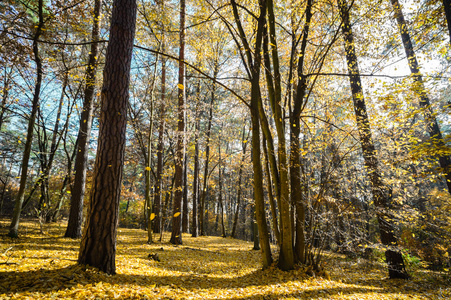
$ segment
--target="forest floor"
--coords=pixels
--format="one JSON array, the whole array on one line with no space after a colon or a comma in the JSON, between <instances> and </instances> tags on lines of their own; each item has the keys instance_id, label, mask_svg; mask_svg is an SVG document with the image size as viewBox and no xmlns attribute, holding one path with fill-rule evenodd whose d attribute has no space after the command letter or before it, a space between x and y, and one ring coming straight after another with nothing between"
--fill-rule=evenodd
<instances>
[{"instance_id":1,"label":"forest floor","mask_svg":"<svg viewBox=\"0 0 451 300\"><path fill-rule=\"evenodd\" d=\"M146 244L147 236L145 231L136 229L119 229L116 261L117 275L109 276L92 268L76 265L79 245L79 240L64 238L65 223L45 225L41 234L40 225L35 221L23 221L19 230L20 237L14 240L6 236L8 220L2 219L0 223L0 299L61 299L65 298L88 299L353 299L451 299L451 282L448 275L417 269L412 275L412 280L388 280L386 271L381 263L358 259L350 260L338 255L328 254L325 258L326 266L331 278L308 276L300 269L288 272L284 272L272 267L261 271L259 251L253 251L251 243L229 238L213 237L203 237L193 238L189 235L183 235L183 245L177 246L165 243ZM158 254L159 262L149 258L149 254ZM162 239L168 240L170 236L167 232Z\"/></svg>"}]
</instances>

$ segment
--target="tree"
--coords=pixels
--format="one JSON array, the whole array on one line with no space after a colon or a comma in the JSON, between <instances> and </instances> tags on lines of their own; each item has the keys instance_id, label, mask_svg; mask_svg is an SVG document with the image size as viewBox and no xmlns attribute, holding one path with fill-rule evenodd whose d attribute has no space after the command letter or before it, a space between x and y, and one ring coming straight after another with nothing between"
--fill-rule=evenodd
<instances>
[{"instance_id":1,"label":"tree","mask_svg":"<svg viewBox=\"0 0 451 300\"><path fill-rule=\"evenodd\" d=\"M20 184L19 190L17 196L9 232L9 236L14 237L18 236L19 219L21 214L28 174L28 165L30 157L35 123L38 109L40 96L43 73L43 67L39 49L39 41L44 29L44 9L43 0L38 0L38 5L37 9L38 13L38 21L35 25L36 30L33 36L33 46L32 46L34 58L36 65L36 81L35 85L31 111L28 121L27 136L22 160Z\"/></svg>"},{"instance_id":2,"label":"tree","mask_svg":"<svg viewBox=\"0 0 451 300\"><path fill-rule=\"evenodd\" d=\"M426 92L422 76L420 69L412 43L406 22L400 5L398 0L390 0L394 9L399 31L401 36L412 77L414 82L413 89L419 98L419 103L422 108L422 110L426 124L427 131L431 139L431 143L440 149L444 149L448 148L445 144L442 133L440 129L433 111L431 105L429 98ZM446 153L438 156L439 164L442 169L449 192L451 195L451 159Z\"/></svg>"},{"instance_id":3,"label":"tree","mask_svg":"<svg viewBox=\"0 0 451 300\"><path fill-rule=\"evenodd\" d=\"M346 58L355 113L362 151L364 159L366 172L370 183L372 195L377 209L377 217L379 225L379 229L382 243L389 248L385 252L385 254L390 278L401 278L405 279L409 277L405 269L403 259L401 253L397 247L398 243L394 232L393 221L390 216L389 205L389 199L390 195L388 189L385 187L380 173L376 150L373 142L369 120L365 103L356 53L349 15L349 9L345 0L339 0L338 2L340 13L342 20L342 30L344 38Z\"/></svg>"},{"instance_id":4,"label":"tree","mask_svg":"<svg viewBox=\"0 0 451 300\"><path fill-rule=\"evenodd\" d=\"M65 233L65 237L76 238L81 238L81 229L83 217L83 206L85 194L89 141L91 133L93 110L94 106L95 86L98 62L98 53L100 34L102 0L96 0L94 4L93 17L93 24L91 36L91 43L85 77L84 101L79 123L78 142L75 160L75 176L71 196L70 209L67 228Z\"/></svg>"},{"instance_id":5,"label":"tree","mask_svg":"<svg viewBox=\"0 0 451 300\"><path fill-rule=\"evenodd\" d=\"M445 15L447 22L449 35L450 41L450 45L451 43L451 1L449 0L443 0L443 4L445 13Z\"/></svg>"},{"instance_id":6,"label":"tree","mask_svg":"<svg viewBox=\"0 0 451 300\"><path fill-rule=\"evenodd\" d=\"M272 262L272 257L269 242L269 236L264 207L263 182L263 174L261 162L260 131L260 112L261 102L260 77L260 65L262 61L261 51L262 49L262 43L266 22L267 4L266 0L260 0L258 4L260 13L257 19L257 26L254 47L252 51L244 30L241 21L238 11L238 6L235 0L231 0L234 19L238 30L239 37L246 53L242 58L243 63L247 66L248 74L251 85L251 98L250 109L252 129L252 158L254 175L253 182L254 188L255 214L257 222L259 238L262 254L262 260L263 268L269 267ZM291 258L289 254L281 254L282 258L278 263L284 265L286 261L293 258L291 252ZM282 266L283 269L289 269L293 267L289 262L286 267ZM237 46L240 50L241 46L236 39Z\"/></svg>"},{"instance_id":7,"label":"tree","mask_svg":"<svg viewBox=\"0 0 451 300\"><path fill-rule=\"evenodd\" d=\"M107 50L104 72L104 79L101 96L101 110L98 147L93 178L93 183L85 228L83 232L78 260L78 264L87 264L98 268L102 271L111 274L116 274L115 259L119 201L124 160L127 107L129 97L128 93L136 17L136 0L114 0L113 5L109 42Z\"/></svg>"},{"instance_id":8,"label":"tree","mask_svg":"<svg viewBox=\"0 0 451 300\"><path fill-rule=\"evenodd\" d=\"M178 119L177 142L176 150L175 173L175 191L173 209L172 226L172 230L170 242L177 245L182 243L182 237L181 233L182 219L181 211L182 205L184 187L183 176L184 156L185 130L185 68L184 64L185 54L185 0L180 0L180 45L179 56L178 91Z\"/></svg>"}]
</instances>

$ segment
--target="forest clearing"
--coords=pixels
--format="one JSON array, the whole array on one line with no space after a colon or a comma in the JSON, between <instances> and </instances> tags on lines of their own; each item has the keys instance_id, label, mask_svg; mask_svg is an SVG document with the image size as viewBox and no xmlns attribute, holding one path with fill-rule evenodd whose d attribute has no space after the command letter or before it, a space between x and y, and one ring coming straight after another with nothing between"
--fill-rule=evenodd
<instances>
[{"instance_id":1,"label":"forest clearing","mask_svg":"<svg viewBox=\"0 0 451 300\"><path fill-rule=\"evenodd\" d=\"M20 298L216 298L417 299L450 299L451 236L451 0L72 0L8 0L0 2L0 139L1 297Z\"/></svg>"},{"instance_id":2,"label":"forest clearing","mask_svg":"<svg viewBox=\"0 0 451 300\"><path fill-rule=\"evenodd\" d=\"M92 268L74 264L78 256L79 240L63 238L64 228L63 224L46 225L42 235L37 221L27 221L22 224L27 234L19 239L14 240L6 236L6 220L2 220L0 232L0 299L61 299L65 298L86 299L449 299L451 295L450 274L428 271L416 267L410 280L388 279L384 264L374 259L347 259L344 255L326 254L326 274L322 276L306 275L302 268L284 272L273 266L265 270L261 270L260 253L252 249L252 243L229 238L209 236L194 238L184 234L184 244L180 246L164 243L146 244L146 232L138 229L119 229L117 256L117 275L109 276ZM160 261L150 259L148 254L157 254Z\"/></svg>"}]
</instances>

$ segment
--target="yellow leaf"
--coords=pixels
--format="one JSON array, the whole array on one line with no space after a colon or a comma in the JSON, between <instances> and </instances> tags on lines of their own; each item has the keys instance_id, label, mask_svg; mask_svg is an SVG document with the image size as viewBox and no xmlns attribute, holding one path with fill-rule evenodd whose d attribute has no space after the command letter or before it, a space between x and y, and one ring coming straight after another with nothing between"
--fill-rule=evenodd
<instances>
[{"instance_id":1,"label":"yellow leaf","mask_svg":"<svg viewBox=\"0 0 451 300\"><path fill-rule=\"evenodd\" d=\"M177 217L182 213L178 212L174 214L174 217Z\"/></svg>"},{"instance_id":2,"label":"yellow leaf","mask_svg":"<svg viewBox=\"0 0 451 300\"><path fill-rule=\"evenodd\" d=\"M144 168L148 171L150 171L152 169L149 167Z\"/></svg>"},{"instance_id":3,"label":"yellow leaf","mask_svg":"<svg viewBox=\"0 0 451 300\"><path fill-rule=\"evenodd\" d=\"M150 220L152 220L157 216L153 213L151 213L150 218Z\"/></svg>"},{"instance_id":4,"label":"yellow leaf","mask_svg":"<svg viewBox=\"0 0 451 300\"><path fill-rule=\"evenodd\" d=\"M179 84L176 86L180 89L184 89L184 85L180 84Z\"/></svg>"}]
</instances>

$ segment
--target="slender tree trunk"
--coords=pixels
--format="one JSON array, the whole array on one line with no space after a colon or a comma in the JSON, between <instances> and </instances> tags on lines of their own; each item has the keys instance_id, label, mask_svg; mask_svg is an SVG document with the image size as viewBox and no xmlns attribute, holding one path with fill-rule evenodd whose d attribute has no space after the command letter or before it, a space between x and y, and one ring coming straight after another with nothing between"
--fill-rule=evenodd
<instances>
[{"instance_id":1,"label":"slender tree trunk","mask_svg":"<svg viewBox=\"0 0 451 300\"><path fill-rule=\"evenodd\" d=\"M126 133L126 121L129 92L130 71L136 20L136 0L114 0L113 5L108 48L107 49L101 97L101 111L99 129L99 140L93 179L93 185L88 208L87 220L82 237L78 260L78 264L86 264L95 267L108 274L116 274L115 260L117 228L122 175L124 160Z\"/></svg>"},{"instance_id":2,"label":"slender tree trunk","mask_svg":"<svg viewBox=\"0 0 451 300\"><path fill-rule=\"evenodd\" d=\"M152 82L150 100L150 115L149 132L147 142L147 150L145 176L145 198L146 208L147 228L147 232L148 238L147 243L149 244L153 243L152 228L152 218L156 215L154 214L152 215L151 187L151 172L152 150L153 121L154 94L155 89L156 75L159 57L157 54L155 61L155 67Z\"/></svg>"},{"instance_id":3,"label":"slender tree trunk","mask_svg":"<svg viewBox=\"0 0 451 300\"><path fill-rule=\"evenodd\" d=\"M271 47L271 54L273 70L273 74L271 74L271 69L265 68L266 73L269 97L276 127L278 143L278 156L280 183L280 198L279 202L280 224L280 252L278 265L281 270L289 270L294 267L293 234L291 225L290 208L287 153L286 148L285 123L282 111L282 103L281 80L276 37L274 9L274 5L272 0L268 0L268 17L269 39ZM268 53L268 45L267 38L265 38L264 45L264 52ZM265 66L269 66L269 55L265 55ZM267 78L273 78L272 82Z\"/></svg>"},{"instance_id":4,"label":"slender tree trunk","mask_svg":"<svg viewBox=\"0 0 451 300\"><path fill-rule=\"evenodd\" d=\"M4 84L2 90L2 100L0 106L0 132L2 128L5 118L5 113L7 110L7 103L9 96L10 82L12 75L12 68L8 74L7 69L6 67L4 70L5 75L4 76Z\"/></svg>"},{"instance_id":5,"label":"slender tree trunk","mask_svg":"<svg viewBox=\"0 0 451 300\"><path fill-rule=\"evenodd\" d=\"M450 40L450 45L451 43L451 0L443 0L443 4L445 13L445 16L447 21L448 29Z\"/></svg>"},{"instance_id":6,"label":"slender tree trunk","mask_svg":"<svg viewBox=\"0 0 451 300\"><path fill-rule=\"evenodd\" d=\"M41 213L41 217L47 222L51 221L53 214L51 213L49 190L49 178L51 170L53 166L53 162L56 154L57 149L61 140L61 135L58 139L58 134L60 121L65 93L66 88L68 83L68 74L69 73L65 72L61 95L57 111L55 118L55 122L53 130L51 144L48 159L43 169L43 175L42 173L43 180L41 186L41 205L40 209ZM70 114L66 117L69 118ZM66 122L67 126L69 124ZM64 130L67 128L65 126ZM46 142L44 139L44 143Z\"/></svg>"},{"instance_id":7,"label":"slender tree trunk","mask_svg":"<svg viewBox=\"0 0 451 300\"><path fill-rule=\"evenodd\" d=\"M86 187L86 176L88 159L89 143L91 131L93 110L94 106L95 86L98 61L98 44L97 42L100 38L101 12L102 0L96 0L94 6L93 21L94 19L91 37L92 42L85 77L86 83L84 93L84 101L79 125L78 142L78 149L75 160L75 175L73 188L71 193L70 208L68 223L64 237L76 238L80 238L83 218L83 206Z\"/></svg>"},{"instance_id":8,"label":"slender tree trunk","mask_svg":"<svg viewBox=\"0 0 451 300\"><path fill-rule=\"evenodd\" d=\"M64 133L64 137L62 138L64 151L65 151L67 160L67 170L58 197L59 199L53 214L52 219L55 222L59 219L60 211L65 198L66 192L66 187L70 184L72 171L72 165L74 161L78 147L78 138L76 141L71 154L69 156L69 153L67 149L67 133L68 135L67 129ZM67 119L65 124L69 124L68 119Z\"/></svg>"},{"instance_id":9,"label":"slender tree trunk","mask_svg":"<svg viewBox=\"0 0 451 300\"><path fill-rule=\"evenodd\" d=\"M39 40L44 28L43 4L43 0L38 0L38 15L39 19L33 39L33 44L32 48L36 65L36 73L37 75L33 98L31 111L28 122L27 134L22 161L21 170L21 175L19 189L15 202L15 205L8 235L14 238L18 237L18 231L19 223L25 191L28 173L28 165L30 157L35 122L39 104L41 86L42 82L43 68L39 51Z\"/></svg>"},{"instance_id":10,"label":"slender tree trunk","mask_svg":"<svg viewBox=\"0 0 451 300\"><path fill-rule=\"evenodd\" d=\"M185 149L183 173L183 183L184 181L183 188L183 196L182 223L182 232L184 233L188 233L189 216L188 201L188 195L187 176L188 160L188 156Z\"/></svg>"},{"instance_id":11,"label":"slender tree trunk","mask_svg":"<svg viewBox=\"0 0 451 300\"><path fill-rule=\"evenodd\" d=\"M444 142L442 134L432 109L430 101L425 88L421 72L411 40L407 25L403 15L402 9L398 1L399 0L391 0L395 12L395 16L403 43L409 66L414 82L413 89L419 98L419 103L423 110L427 131L431 138L433 144L434 144L440 149L446 149L447 147ZM439 158L439 163L445 176L445 180L448 188L449 193L451 193L451 167L450 169L451 160L449 156L445 155L441 155ZM448 2L448 8L451 9L448 0L443 0Z\"/></svg>"},{"instance_id":12,"label":"slender tree trunk","mask_svg":"<svg viewBox=\"0 0 451 300\"><path fill-rule=\"evenodd\" d=\"M342 29L344 37L347 63L356 118L365 165L376 209L381 241L388 248L385 253L390 278L407 278L409 277L405 269L403 259L401 253L397 248L397 239L394 233L394 229L389 212L389 193L383 183L379 169L376 150L373 143L369 120L364 99L357 59L353 38L349 16L349 8L344 0L338 0L339 9L342 20Z\"/></svg>"},{"instance_id":13,"label":"slender tree trunk","mask_svg":"<svg viewBox=\"0 0 451 300\"><path fill-rule=\"evenodd\" d=\"M199 171L199 147L198 138L199 120L196 111L195 130L195 146L194 163L193 186L193 201L192 199L193 206L192 229L192 237L198 237L198 208L199 204L198 201Z\"/></svg>"},{"instance_id":14,"label":"slender tree trunk","mask_svg":"<svg viewBox=\"0 0 451 300\"><path fill-rule=\"evenodd\" d=\"M183 194L183 177L184 145L185 117L185 71L184 64L185 32L185 0L180 0L180 42L179 63L178 86L178 119L177 142L176 151L175 174L175 186L174 201L172 221L172 230L170 242L176 245L182 244L181 223L182 216L181 214Z\"/></svg>"},{"instance_id":15,"label":"slender tree trunk","mask_svg":"<svg viewBox=\"0 0 451 300\"><path fill-rule=\"evenodd\" d=\"M310 26L312 15L313 0L308 0L305 12L306 17L303 32L300 51L301 54L298 59L297 70L297 74L298 82L296 86L296 92L294 96L294 102L293 109L290 114L290 172L291 194L291 200L295 208L296 215L295 226L296 233L295 244L295 252L296 262L305 263L305 238L304 234L305 212L301 181L301 175L300 134L301 130L300 123L300 117L304 104L307 85L307 79L304 73L304 61Z\"/></svg>"},{"instance_id":16,"label":"slender tree trunk","mask_svg":"<svg viewBox=\"0 0 451 300\"><path fill-rule=\"evenodd\" d=\"M252 156L254 176L253 185L254 183L254 190L255 212L258 225L259 239L262 252L262 264L264 269L271 265L272 261L268 229L266 219L263 189L263 175L261 161L260 132L260 114L259 107L262 101L260 87L260 65L262 61L261 53L263 36L266 29L266 24L267 0L259 0L260 12L257 22L257 29L255 39L255 44L254 51L251 50L238 13L238 7L235 0L231 0L233 13L240 37L246 52L247 62L243 59L243 63L247 64L250 70L251 92L251 101L250 108L252 127Z\"/></svg>"},{"instance_id":17,"label":"slender tree trunk","mask_svg":"<svg viewBox=\"0 0 451 300\"><path fill-rule=\"evenodd\" d=\"M241 203L242 193L242 177L243 169L245 158L246 150L248 142L246 141L245 140L245 125L243 129L242 140L242 151L243 151L240 165L238 175L237 199L236 208L233 224L231 236L232 238L236 238L238 219L240 211ZM244 210L244 208L241 209L242 210Z\"/></svg>"},{"instance_id":18,"label":"slender tree trunk","mask_svg":"<svg viewBox=\"0 0 451 300\"><path fill-rule=\"evenodd\" d=\"M280 248L281 244L280 233L277 213L275 200L274 199L271 176L270 175L270 168L268 158L268 153L266 141L266 138L263 137L263 145L262 145L264 153L265 163L265 170L267 177L267 187L269 198L271 213L272 219L273 231L278 245Z\"/></svg>"},{"instance_id":19,"label":"slender tree trunk","mask_svg":"<svg viewBox=\"0 0 451 300\"><path fill-rule=\"evenodd\" d=\"M200 221L200 235L203 236L205 235L205 227L204 223L205 211L205 202L208 186L208 172L210 148L210 142L211 130L213 114L213 109L215 96L215 92L216 86L214 82L211 94L211 100L209 110L209 116L206 134L206 142L205 161L204 168L203 187L201 196L200 203L201 208L199 213ZM218 73L218 66L216 62L213 76L215 81Z\"/></svg>"},{"instance_id":20,"label":"slender tree trunk","mask_svg":"<svg viewBox=\"0 0 451 300\"><path fill-rule=\"evenodd\" d=\"M157 169L155 181L154 211L155 216L153 229L154 233L160 233L162 224L161 215L162 183L163 167L164 145L164 135L166 108L165 100L166 72L166 60L162 56L162 60L161 91L161 99L159 127L158 137L157 154ZM163 42L162 47L162 51L164 51L165 47Z\"/></svg>"},{"instance_id":21,"label":"slender tree trunk","mask_svg":"<svg viewBox=\"0 0 451 300\"><path fill-rule=\"evenodd\" d=\"M224 212L223 193L223 181L222 183L223 177L222 179L223 172L222 167L221 148L221 141L219 136L219 142L218 140L219 146L218 145L219 158L218 173L219 187L219 191L218 200L220 205L221 221L222 237L226 238L226 234L224 222Z\"/></svg>"}]
</instances>

